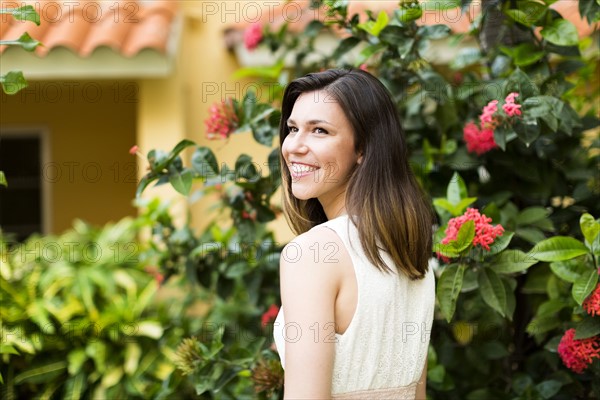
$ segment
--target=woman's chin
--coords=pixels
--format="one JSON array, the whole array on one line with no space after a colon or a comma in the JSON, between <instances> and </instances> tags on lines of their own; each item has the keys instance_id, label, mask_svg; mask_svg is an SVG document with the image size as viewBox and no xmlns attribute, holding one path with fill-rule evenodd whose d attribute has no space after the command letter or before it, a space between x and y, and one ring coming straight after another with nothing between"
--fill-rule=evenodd
<instances>
[{"instance_id":1,"label":"woman's chin","mask_svg":"<svg viewBox=\"0 0 600 400\"><path fill-rule=\"evenodd\" d=\"M299 200L304 200L302 201L308 200L315 197L311 195L311 194L305 191L298 190L294 190L292 187L292 192L293 196Z\"/></svg>"}]
</instances>

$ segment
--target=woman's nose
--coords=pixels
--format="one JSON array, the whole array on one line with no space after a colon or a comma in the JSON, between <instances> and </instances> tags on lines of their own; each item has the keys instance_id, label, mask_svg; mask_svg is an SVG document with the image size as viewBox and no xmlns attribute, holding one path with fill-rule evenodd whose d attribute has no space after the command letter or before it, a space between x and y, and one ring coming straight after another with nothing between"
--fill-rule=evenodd
<instances>
[{"instance_id":1,"label":"woman's nose","mask_svg":"<svg viewBox=\"0 0 600 400\"><path fill-rule=\"evenodd\" d=\"M308 148L305 135L298 132L293 135L288 135L285 140L285 144L287 149L290 153L304 153L308 151Z\"/></svg>"}]
</instances>

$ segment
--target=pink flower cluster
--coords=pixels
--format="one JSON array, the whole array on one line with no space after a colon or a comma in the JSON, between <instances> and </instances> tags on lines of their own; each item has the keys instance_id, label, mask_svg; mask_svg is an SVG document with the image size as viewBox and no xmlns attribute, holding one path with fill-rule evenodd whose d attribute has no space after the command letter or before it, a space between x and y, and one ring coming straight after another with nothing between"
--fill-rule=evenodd
<instances>
[{"instance_id":1,"label":"pink flower cluster","mask_svg":"<svg viewBox=\"0 0 600 400\"><path fill-rule=\"evenodd\" d=\"M238 119L235 113L231 100L227 100L220 103L216 103L211 106L209 111L210 115L205 121L206 133L206 137L211 140L214 139L224 139L229 137L234 132L238 125Z\"/></svg>"},{"instance_id":2,"label":"pink flower cluster","mask_svg":"<svg viewBox=\"0 0 600 400\"><path fill-rule=\"evenodd\" d=\"M514 103L515 97L518 97L518 93L512 92L507 96L505 100L505 104L502 107L504 112L510 117L516 116L514 115L520 116L522 113L520 109L522 105Z\"/></svg>"},{"instance_id":3,"label":"pink flower cluster","mask_svg":"<svg viewBox=\"0 0 600 400\"><path fill-rule=\"evenodd\" d=\"M474 247L478 245L488 251L490 250L489 245L493 243L496 237L502 235L505 229L500 225L493 226L489 223L493 220L483 214L480 214L478 210L473 208L467 208L466 212L461 216L450 219L447 229L445 231L445 237L442 241L443 244L448 244L449 242L457 239L458 232L464 223L470 220L474 221L475 227L475 235L472 243Z\"/></svg>"},{"instance_id":4,"label":"pink flower cluster","mask_svg":"<svg viewBox=\"0 0 600 400\"><path fill-rule=\"evenodd\" d=\"M598 284L595 289L584 301L582 305L588 314L592 316L600 316L600 284Z\"/></svg>"},{"instance_id":5,"label":"pink flower cluster","mask_svg":"<svg viewBox=\"0 0 600 400\"><path fill-rule=\"evenodd\" d=\"M499 125L499 116L496 114L498 110L498 100L492 100L482 109L482 113L479 118L480 122L480 127L472 122L468 123L463 129L463 137L467 145L468 152L474 153L481 155L497 147L494 137L494 129ZM517 92L511 92L505 99L505 103L501 108L508 117L521 116L521 105L515 103L515 98L519 96Z\"/></svg>"},{"instance_id":6,"label":"pink flower cluster","mask_svg":"<svg viewBox=\"0 0 600 400\"><path fill-rule=\"evenodd\" d=\"M246 49L251 51L255 49L259 45L263 38L263 30L262 26L258 23L252 23L244 32L244 42Z\"/></svg>"},{"instance_id":7,"label":"pink flower cluster","mask_svg":"<svg viewBox=\"0 0 600 400\"><path fill-rule=\"evenodd\" d=\"M491 100L487 105L482 108L482 113L479 118L480 118L481 128L495 128L495 122L493 116L498 110L497 105L499 100Z\"/></svg>"},{"instance_id":8,"label":"pink flower cluster","mask_svg":"<svg viewBox=\"0 0 600 400\"><path fill-rule=\"evenodd\" d=\"M566 331L558 346L558 353L566 367L579 374L580 374L592 363L594 358L600 358L600 336L596 336L578 340L574 339L576 332L573 328Z\"/></svg>"}]
</instances>

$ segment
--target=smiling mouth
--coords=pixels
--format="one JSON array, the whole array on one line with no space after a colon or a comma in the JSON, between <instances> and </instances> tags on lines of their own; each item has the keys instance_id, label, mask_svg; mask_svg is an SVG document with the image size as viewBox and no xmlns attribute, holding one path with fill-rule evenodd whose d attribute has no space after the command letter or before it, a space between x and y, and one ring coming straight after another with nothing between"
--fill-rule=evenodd
<instances>
[{"instance_id":1,"label":"smiling mouth","mask_svg":"<svg viewBox=\"0 0 600 400\"><path fill-rule=\"evenodd\" d=\"M319 169L319 167L306 165L304 164L300 164L292 163L290 166L290 172L293 177L301 177L305 175L309 174Z\"/></svg>"}]
</instances>

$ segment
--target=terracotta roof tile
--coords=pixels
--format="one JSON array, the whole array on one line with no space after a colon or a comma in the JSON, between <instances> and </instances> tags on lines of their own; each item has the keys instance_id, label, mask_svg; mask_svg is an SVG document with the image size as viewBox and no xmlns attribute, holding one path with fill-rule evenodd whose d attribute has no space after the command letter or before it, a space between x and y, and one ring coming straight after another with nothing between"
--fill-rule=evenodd
<instances>
[{"instance_id":1,"label":"terracotta roof tile","mask_svg":"<svg viewBox=\"0 0 600 400\"><path fill-rule=\"evenodd\" d=\"M124 56L131 57L143 49L149 48L166 54L172 27L179 5L178 0L115 0L111 1L95 0L64 1L46 0L31 2L2 1L3 6L14 7L29 3L33 5L40 15L41 25L37 26L30 22L20 22L6 16L7 25L4 18L0 32L0 40L15 40L25 31L44 44L35 50L37 55L43 57L57 47L66 47L82 57L88 56L101 46L108 47ZM0 53L4 52L7 46L1 46Z\"/></svg>"},{"instance_id":2,"label":"terracotta roof tile","mask_svg":"<svg viewBox=\"0 0 600 400\"><path fill-rule=\"evenodd\" d=\"M164 52L166 51L170 30L171 21L173 20L175 11L172 7L174 1L156 1L141 12L140 19L144 21L134 30L130 34L129 39L123 46L122 53L127 56L133 55L145 48L154 48Z\"/></svg>"}]
</instances>

